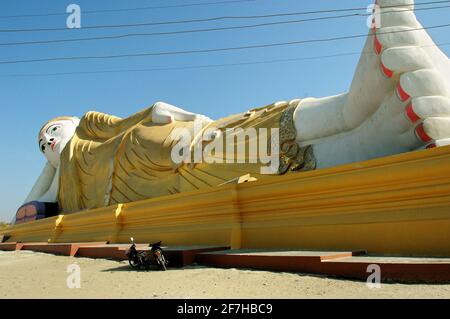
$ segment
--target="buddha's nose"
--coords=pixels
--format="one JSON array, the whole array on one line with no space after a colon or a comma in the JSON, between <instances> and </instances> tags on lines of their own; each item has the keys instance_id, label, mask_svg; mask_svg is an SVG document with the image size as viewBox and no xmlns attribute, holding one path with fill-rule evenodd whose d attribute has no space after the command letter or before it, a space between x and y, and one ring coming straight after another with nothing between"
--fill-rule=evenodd
<instances>
[{"instance_id":1,"label":"buddha's nose","mask_svg":"<svg viewBox=\"0 0 450 319\"><path fill-rule=\"evenodd\" d=\"M49 140L50 141L46 143L49 145L51 145L54 140L54 138L50 138Z\"/></svg>"}]
</instances>

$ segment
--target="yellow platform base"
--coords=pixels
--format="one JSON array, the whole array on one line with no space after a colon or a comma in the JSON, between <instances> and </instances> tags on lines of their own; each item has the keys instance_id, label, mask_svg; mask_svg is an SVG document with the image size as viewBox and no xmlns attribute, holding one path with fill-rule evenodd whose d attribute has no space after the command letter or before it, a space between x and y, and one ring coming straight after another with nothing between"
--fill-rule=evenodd
<instances>
[{"instance_id":1,"label":"yellow platform base","mask_svg":"<svg viewBox=\"0 0 450 319\"><path fill-rule=\"evenodd\" d=\"M450 257L450 146L408 153L326 169L283 176L269 181L242 184L226 185L212 189L179 194L56 217L13 226L0 230L0 234L10 235L9 241L35 242L68 242L109 241L113 243L126 243L132 235L138 242L163 241L165 245L218 245L236 248L296 248L322 250L347 250L364 249L371 253L387 255Z\"/></svg>"}]
</instances>

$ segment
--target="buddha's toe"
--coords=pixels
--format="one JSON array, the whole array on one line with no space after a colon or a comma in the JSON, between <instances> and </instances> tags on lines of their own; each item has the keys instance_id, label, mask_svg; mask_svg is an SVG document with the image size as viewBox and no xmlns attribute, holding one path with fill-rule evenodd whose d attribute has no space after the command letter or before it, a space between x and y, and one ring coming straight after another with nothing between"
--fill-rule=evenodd
<instances>
[{"instance_id":1,"label":"buddha's toe","mask_svg":"<svg viewBox=\"0 0 450 319\"><path fill-rule=\"evenodd\" d=\"M424 36L425 31L424 30L407 26L393 26L391 27L383 27L374 31L373 42L374 40L374 49L375 53L379 55L386 49L394 47L411 46L422 46L431 45Z\"/></svg>"},{"instance_id":2,"label":"buddha's toe","mask_svg":"<svg viewBox=\"0 0 450 319\"><path fill-rule=\"evenodd\" d=\"M405 113L407 119L412 123L416 123L421 120L432 117L450 117L450 98L442 96L425 96L423 97L413 98L410 103L406 106Z\"/></svg>"},{"instance_id":3,"label":"buddha's toe","mask_svg":"<svg viewBox=\"0 0 450 319\"><path fill-rule=\"evenodd\" d=\"M410 8L414 6L414 0L375 0L375 4L376 4L383 8L394 7L401 6L408 7Z\"/></svg>"},{"instance_id":4,"label":"buddha's toe","mask_svg":"<svg viewBox=\"0 0 450 319\"><path fill-rule=\"evenodd\" d=\"M450 96L450 85L445 77L443 77L438 70L432 69L423 69L409 72L402 74L396 88L397 94L401 101L406 101L411 98L427 96Z\"/></svg>"},{"instance_id":5,"label":"buddha's toe","mask_svg":"<svg viewBox=\"0 0 450 319\"><path fill-rule=\"evenodd\" d=\"M411 149L423 148L427 148L446 145L450 142L450 117L431 117L424 120L419 124L411 129L400 136L400 142L404 145Z\"/></svg>"},{"instance_id":6,"label":"buddha's toe","mask_svg":"<svg viewBox=\"0 0 450 319\"><path fill-rule=\"evenodd\" d=\"M394 76L395 73L400 74L405 72L417 70L422 69L431 68L433 64L427 53L426 53L424 49L416 46L405 46L401 47L398 47L386 49L381 56L380 67L382 72L386 77L390 78Z\"/></svg>"},{"instance_id":7,"label":"buddha's toe","mask_svg":"<svg viewBox=\"0 0 450 319\"><path fill-rule=\"evenodd\" d=\"M374 8L373 27L376 28L381 28L403 26L407 26L416 28L421 26L419 22L418 22L414 13L414 1L410 0L379 0L374 3L379 7Z\"/></svg>"},{"instance_id":8,"label":"buddha's toe","mask_svg":"<svg viewBox=\"0 0 450 319\"><path fill-rule=\"evenodd\" d=\"M344 108L344 117L348 127L354 128L358 126L376 111L384 99L394 88L395 83L390 78L394 76L394 70L403 72L418 67L424 67L424 65L415 65L415 58L422 53L418 50L412 51L393 50L402 47L408 46L416 48L429 42L422 31L419 35L418 31L421 27L413 12L413 0L380 0L374 11L372 29L368 36L365 46L357 67L348 96L347 102ZM405 66L400 63L403 57L412 55Z\"/></svg>"},{"instance_id":9,"label":"buddha's toe","mask_svg":"<svg viewBox=\"0 0 450 319\"><path fill-rule=\"evenodd\" d=\"M385 116L390 117L391 125L395 126L394 130L398 132L399 141L402 146L411 149L447 145L450 140L450 77L445 75L450 63L443 53L436 46L425 30L416 19L412 10L414 1L408 0L401 0L395 1L379 0L377 4L381 7L379 25L373 29L375 53L380 56L380 71L395 87L395 96L388 101L389 109L385 111Z\"/></svg>"},{"instance_id":10,"label":"buddha's toe","mask_svg":"<svg viewBox=\"0 0 450 319\"><path fill-rule=\"evenodd\" d=\"M445 140L450 139L450 83L435 70L429 69L423 69L417 71L407 72L400 77L397 88L397 96L400 101L404 103L404 108L403 115L406 122L404 129L405 131L400 137L400 143L411 149L429 146L438 146L447 145Z\"/></svg>"},{"instance_id":11,"label":"buddha's toe","mask_svg":"<svg viewBox=\"0 0 450 319\"><path fill-rule=\"evenodd\" d=\"M414 13L412 0L379 0L381 8L378 16L380 17L372 29L373 37L373 47L376 55L380 56L379 63L379 68L385 77L390 78L401 75L402 73L421 69L432 68L444 69L450 72L450 64L446 56L436 45L428 34L426 30L417 20Z\"/></svg>"}]
</instances>

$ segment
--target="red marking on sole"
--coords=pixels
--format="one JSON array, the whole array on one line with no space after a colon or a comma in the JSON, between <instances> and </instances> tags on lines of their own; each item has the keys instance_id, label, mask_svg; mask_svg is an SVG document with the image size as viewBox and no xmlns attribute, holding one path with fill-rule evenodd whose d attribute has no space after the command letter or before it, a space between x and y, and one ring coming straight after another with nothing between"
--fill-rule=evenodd
<instances>
[{"instance_id":1,"label":"red marking on sole","mask_svg":"<svg viewBox=\"0 0 450 319\"><path fill-rule=\"evenodd\" d=\"M409 103L406 108L406 114L409 119L412 123L414 123L420 120L420 118L414 111L412 105L412 103Z\"/></svg>"},{"instance_id":2,"label":"red marking on sole","mask_svg":"<svg viewBox=\"0 0 450 319\"><path fill-rule=\"evenodd\" d=\"M386 77L391 78L393 76L394 72L386 67L385 67L383 63L381 61L381 69L383 73Z\"/></svg>"},{"instance_id":3,"label":"red marking on sole","mask_svg":"<svg viewBox=\"0 0 450 319\"><path fill-rule=\"evenodd\" d=\"M426 143L432 140L432 138L426 133L424 129L423 124L420 124L420 125L416 127L415 131L417 135L418 138L422 141Z\"/></svg>"},{"instance_id":4,"label":"red marking on sole","mask_svg":"<svg viewBox=\"0 0 450 319\"><path fill-rule=\"evenodd\" d=\"M426 149L428 149L436 148L438 146L434 143L428 145L427 144Z\"/></svg>"},{"instance_id":5,"label":"red marking on sole","mask_svg":"<svg viewBox=\"0 0 450 319\"><path fill-rule=\"evenodd\" d=\"M397 86L397 93L400 100L404 102L405 101L409 99L410 97L402 87L400 81L399 82Z\"/></svg>"},{"instance_id":6,"label":"red marking on sole","mask_svg":"<svg viewBox=\"0 0 450 319\"><path fill-rule=\"evenodd\" d=\"M375 52L377 55L381 54L383 48L381 43L378 39L376 35L374 35L374 48Z\"/></svg>"}]
</instances>

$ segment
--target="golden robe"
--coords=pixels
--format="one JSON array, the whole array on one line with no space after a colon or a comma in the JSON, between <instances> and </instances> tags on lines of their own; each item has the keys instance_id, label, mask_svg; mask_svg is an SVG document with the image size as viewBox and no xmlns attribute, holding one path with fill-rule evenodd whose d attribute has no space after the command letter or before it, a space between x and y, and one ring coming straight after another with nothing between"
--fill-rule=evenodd
<instances>
[{"instance_id":1,"label":"golden robe","mask_svg":"<svg viewBox=\"0 0 450 319\"><path fill-rule=\"evenodd\" d=\"M171 151L178 140L170 136L174 129L181 128L193 130L194 122L175 121L169 124L152 123L151 107L125 119L97 112L89 112L84 115L74 135L61 154L60 170L59 203L62 214L111 205L119 203L124 203L193 190L214 187L247 174L260 180L275 176L261 174L261 162L250 163L247 152L244 163L205 163L176 165L171 161ZM281 147L279 175L291 170L305 170L314 169L314 161L310 147L300 148L294 141L296 136L292 115L298 102L292 103L278 103L221 119L207 125L216 128L225 134L226 129L267 128L269 137L271 128L280 128L280 143ZM215 158L226 158L226 147L213 153ZM246 148L251 139L245 139Z\"/></svg>"}]
</instances>

